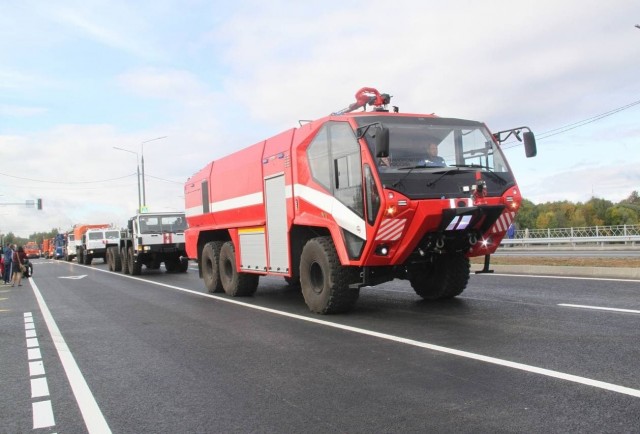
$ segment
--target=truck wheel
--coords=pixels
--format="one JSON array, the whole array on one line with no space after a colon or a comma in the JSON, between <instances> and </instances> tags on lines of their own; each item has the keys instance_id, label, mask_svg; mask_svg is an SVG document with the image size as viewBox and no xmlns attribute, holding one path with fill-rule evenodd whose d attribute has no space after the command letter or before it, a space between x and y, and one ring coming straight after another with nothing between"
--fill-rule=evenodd
<instances>
[{"instance_id":1,"label":"truck wheel","mask_svg":"<svg viewBox=\"0 0 640 434\"><path fill-rule=\"evenodd\" d=\"M208 242L204 247L201 254L201 260L202 274L205 286L210 293L218 293L224 291L221 281L219 268L220 262L220 252L224 242L218 241L214 241L212 242Z\"/></svg>"},{"instance_id":2,"label":"truck wheel","mask_svg":"<svg viewBox=\"0 0 640 434\"><path fill-rule=\"evenodd\" d=\"M124 274L128 274L130 273L129 268L127 250L125 246L120 249L120 253L122 265L122 273Z\"/></svg>"},{"instance_id":3,"label":"truck wheel","mask_svg":"<svg viewBox=\"0 0 640 434\"><path fill-rule=\"evenodd\" d=\"M110 262L110 270L118 272L118 271L122 270L122 262L120 259L120 252L117 246L112 246L107 249L107 256Z\"/></svg>"},{"instance_id":4,"label":"truck wheel","mask_svg":"<svg viewBox=\"0 0 640 434\"><path fill-rule=\"evenodd\" d=\"M254 294L257 289L259 278L258 274L241 273L237 272L236 268L235 249L232 242L228 241L223 244L220 251L219 266L221 283L225 293L231 296L250 296Z\"/></svg>"},{"instance_id":5,"label":"truck wheel","mask_svg":"<svg viewBox=\"0 0 640 434\"><path fill-rule=\"evenodd\" d=\"M114 271L113 266L112 257L112 253L111 248L108 248L105 253L105 259L108 265L108 270L112 272Z\"/></svg>"},{"instance_id":6,"label":"truck wheel","mask_svg":"<svg viewBox=\"0 0 640 434\"><path fill-rule=\"evenodd\" d=\"M470 273L470 266L468 257L458 254L440 256L429 268L424 268L416 271L412 271L411 284L415 292L424 299L431 300L449 299L457 296L463 292L468 282Z\"/></svg>"},{"instance_id":7,"label":"truck wheel","mask_svg":"<svg viewBox=\"0 0 640 434\"><path fill-rule=\"evenodd\" d=\"M305 245L302 252L300 263L300 280L302 292L307 305L313 313L325 314L345 312L351 309L359 297L359 289L348 288L354 276L353 269L342 266L332 241L330 237L318 237L309 240Z\"/></svg>"},{"instance_id":8,"label":"truck wheel","mask_svg":"<svg viewBox=\"0 0 640 434\"><path fill-rule=\"evenodd\" d=\"M135 260L134 254L133 247L129 247L127 254L128 258L128 265L129 271L131 275L140 275L141 273L142 264L139 262Z\"/></svg>"},{"instance_id":9,"label":"truck wheel","mask_svg":"<svg viewBox=\"0 0 640 434\"><path fill-rule=\"evenodd\" d=\"M84 255L84 259L83 264L86 265L91 265L93 258L93 256L85 253Z\"/></svg>"},{"instance_id":10,"label":"truck wheel","mask_svg":"<svg viewBox=\"0 0 640 434\"><path fill-rule=\"evenodd\" d=\"M188 258L184 257L180 257L179 261L178 272L183 273L187 272L189 264Z\"/></svg>"},{"instance_id":11,"label":"truck wheel","mask_svg":"<svg viewBox=\"0 0 640 434\"><path fill-rule=\"evenodd\" d=\"M164 261L165 267L167 273L175 273L177 269L177 260L175 259L168 259Z\"/></svg>"},{"instance_id":12,"label":"truck wheel","mask_svg":"<svg viewBox=\"0 0 640 434\"><path fill-rule=\"evenodd\" d=\"M79 248L77 252L77 256L76 259L78 264L82 264L84 259L84 252L82 248Z\"/></svg>"}]
</instances>

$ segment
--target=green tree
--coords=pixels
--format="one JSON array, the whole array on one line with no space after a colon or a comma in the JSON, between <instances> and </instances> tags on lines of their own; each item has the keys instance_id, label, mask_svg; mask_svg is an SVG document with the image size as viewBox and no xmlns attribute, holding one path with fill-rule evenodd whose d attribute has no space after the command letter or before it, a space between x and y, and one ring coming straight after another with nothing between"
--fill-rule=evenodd
<instances>
[{"instance_id":1,"label":"green tree","mask_svg":"<svg viewBox=\"0 0 640 434\"><path fill-rule=\"evenodd\" d=\"M518 212L516 219L516 224L519 229L532 228L530 229L536 228L536 221L538 214L538 210L537 205L527 199L523 199Z\"/></svg>"},{"instance_id":2,"label":"green tree","mask_svg":"<svg viewBox=\"0 0 640 434\"><path fill-rule=\"evenodd\" d=\"M536 223L536 228L541 229L554 228L558 227L557 224L557 218L556 214L552 211L547 211L537 216Z\"/></svg>"},{"instance_id":3,"label":"green tree","mask_svg":"<svg viewBox=\"0 0 640 434\"><path fill-rule=\"evenodd\" d=\"M638 217L637 213L630 209L622 206L614 206L607 209L606 213L606 217L607 225L634 225L638 224Z\"/></svg>"}]
</instances>

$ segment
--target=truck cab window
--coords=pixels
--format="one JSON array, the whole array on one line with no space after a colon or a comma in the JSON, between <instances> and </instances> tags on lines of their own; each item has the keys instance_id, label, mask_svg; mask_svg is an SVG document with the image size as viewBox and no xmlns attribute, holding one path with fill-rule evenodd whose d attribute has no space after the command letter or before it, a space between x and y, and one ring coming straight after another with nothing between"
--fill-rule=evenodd
<instances>
[{"instance_id":1,"label":"truck cab window","mask_svg":"<svg viewBox=\"0 0 640 434\"><path fill-rule=\"evenodd\" d=\"M323 126L307 149L307 156L313 178L328 190L341 202L360 216L364 215L363 208L362 185L362 171L360 147L351 126L345 122L328 122Z\"/></svg>"}]
</instances>

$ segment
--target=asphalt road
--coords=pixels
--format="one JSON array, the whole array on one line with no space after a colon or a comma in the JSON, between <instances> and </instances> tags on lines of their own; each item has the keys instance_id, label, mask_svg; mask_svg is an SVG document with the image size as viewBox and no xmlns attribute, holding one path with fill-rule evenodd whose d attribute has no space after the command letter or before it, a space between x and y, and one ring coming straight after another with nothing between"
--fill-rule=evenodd
<instances>
[{"instance_id":1,"label":"asphalt road","mask_svg":"<svg viewBox=\"0 0 640 434\"><path fill-rule=\"evenodd\" d=\"M255 297L242 299L207 294L194 269L185 274L145 273L139 279L108 272L102 263L88 267L59 261L35 261L35 276L20 287L0 287L0 433L43 432L75 433L92 432L139 433L320 432L370 433L451 432L640 432L640 281L513 276L493 274L472 276L467 290L456 300L435 303L421 301L406 282L396 281L373 288L363 288L356 309L348 315L320 316L309 313L300 294L287 288L282 279L263 278Z\"/></svg>"}]
</instances>

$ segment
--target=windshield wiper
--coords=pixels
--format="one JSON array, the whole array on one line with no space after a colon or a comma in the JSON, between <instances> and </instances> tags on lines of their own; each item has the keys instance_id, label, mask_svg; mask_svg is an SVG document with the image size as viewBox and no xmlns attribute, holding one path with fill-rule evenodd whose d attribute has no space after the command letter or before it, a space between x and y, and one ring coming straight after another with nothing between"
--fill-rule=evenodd
<instances>
[{"instance_id":1,"label":"windshield wiper","mask_svg":"<svg viewBox=\"0 0 640 434\"><path fill-rule=\"evenodd\" d=\"M427 183L426 185L427 187L431 187L435 185L438 182L445 176L454 172L458 173L461 172L458 166L454 169L450 169L445 171L441 173L439 177L432 181Z\"/></svg>"},{"instance_id":2,"label":"windshield wiper","mask_svg":"<svg viewBox=\"0 0 640 434\"><path fill-rule=\"evenodd\" d=\"M484 174L492 178L501 185L505 185L508 181L506 179L494 172L488 167L483 165L477 164L469 164L455 165L455 164L451 166L469 168L475 168L484 169L483 174Z\"/></svg>"},{"instance_id":3,"label":"windshield wiper","mask_svg":"<svg viewBox=\"0 0 640 434\"><path fill-rule=\"evenodd\" d=\"M471 164L452 164L451 166L457 167L468 168L479 168L483 169L490 170L490 168L486 166L478 164L473 163Z\"/></svg>"}]
</instances>

